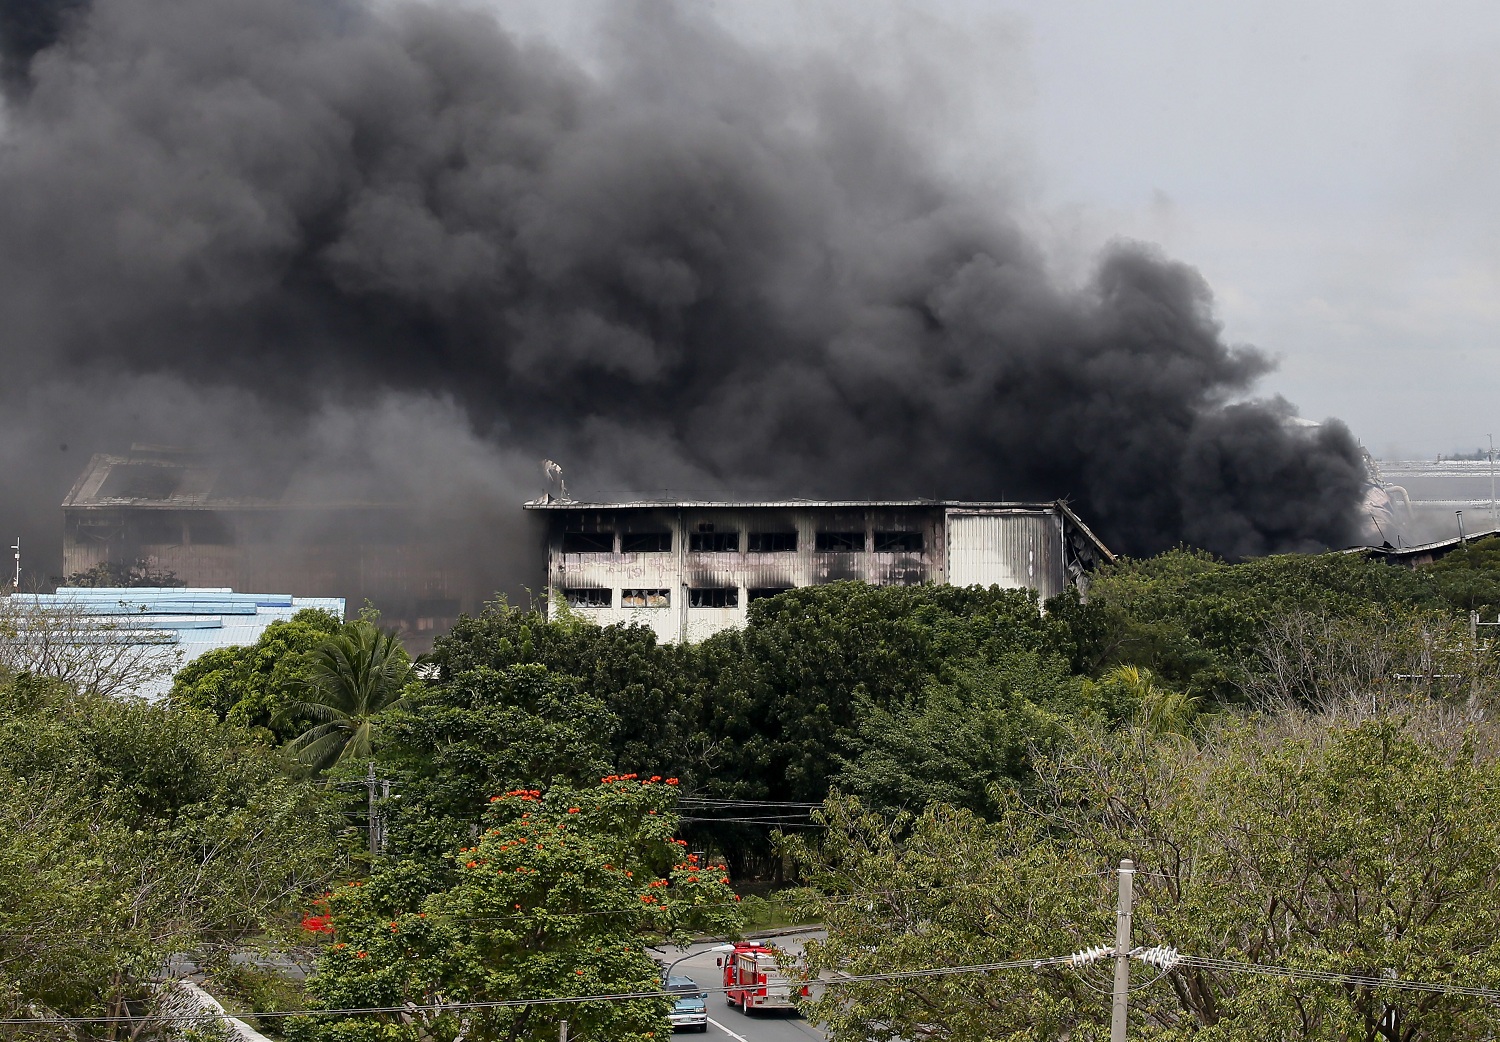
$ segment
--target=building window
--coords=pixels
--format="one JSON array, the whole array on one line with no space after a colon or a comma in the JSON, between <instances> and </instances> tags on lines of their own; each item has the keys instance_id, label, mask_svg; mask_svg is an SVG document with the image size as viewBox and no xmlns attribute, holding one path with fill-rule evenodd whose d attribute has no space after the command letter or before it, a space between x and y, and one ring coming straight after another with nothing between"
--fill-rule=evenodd
<instances>
[{"instance_id":1,"label":"building window","mask_svg":"<svg viewBox=\"0 0 1500 1042\"><path fill-rule=\"evenodd\" d=\"M748 550L753 553L768 552L794 552L797 548L797 534L793 532L750 532L748 540Z\"/></svg>"},{"instance_id":2,"label":"building window","mask_svg":"<svg viewBox=\"0 0 1500 1042\"><path fill-rule=\"evenodd\" d=\"M859 552L865 550L865 537L863 532L818 532L816 536L816 547L817 551L842 552Z\"/></svg>"},{"instance_id":3,"label":"building window","mask_svg":"<svg viewBox=\"0 0 1500 1042\"><path fill-rule=\"evenodd\" d=\"M612 553L614 549L614 532L564 532L562 538L562 549L564 553Z\"/></svg>"},{"instance_id":4,"label":"building window","mask_svg":"<svg viewBox=\"0 0 1500 1042\"><path fill-rule=\"evenodd\" d=\"M877 552L920 552L924 550L924 539L922 532L884 532L876 531L874 535L873 549Z\"/></svg>"},{"instance_id":5,"label":"building window","mask_svg":"<svg viewBox=\"0 0 1500 1042\"><path fill-rule=\"evenodd\" d=\"M739 532L699 532L690 534L690 550L697 552L738 552L739 546Z\"/></svg>"},{"instance_id":6,"label":"building window","mask_svg":"<svg viewBox=\"0 0 1500 1042\"><path fill-rule=\"evenodd\" d=\"M565 600L568 606L572 608L608 608L612 606L612 590L597 588L568 588L563 591Z\"/></svg>"},{"instance_id":7,"label":"building window","mask_svg":"<svg viewBox=\"0 0 1500 1042\"><path fill-rule=\"evenodd\" d=\"M776 596L789 591L792 587L771 587L769 588L752 588L747 591L749 603L755 601Z\"/></svg>"},{"instance_id":8,"label":"building window","mask_svg":"<svg viewBox=\"0 0 1500 1042\"><path fill-rule=\"evenodd\" d=\"M689 606L695 608L734 608L739 606L739 592L737 587L722 588L690 589L689 593L690 599Z\"/></svg>"},{"instance_id":9,"label":"building window","mask_svg":"<svg viewBox=\"0 0 1500 1042\"><path fill-rule=\"evenodd\" d=\"M622 591L621 604L623 608L664 608L670 605L669 591L664 589L647 590L643 589L628 589Z\"/></svg>"},{"instance_id":10,"label":"building window","mask_svg":"<svg viewBox=\"0 0 1500 1042\"><path fill-rule=\"evenodd\" d=\"M627 533L622 535L621 544L621 552L626 553L637 553L670 552L672 548L672 536L670 532L646 532L644 533Z\"/></svg>"}]
</instances>

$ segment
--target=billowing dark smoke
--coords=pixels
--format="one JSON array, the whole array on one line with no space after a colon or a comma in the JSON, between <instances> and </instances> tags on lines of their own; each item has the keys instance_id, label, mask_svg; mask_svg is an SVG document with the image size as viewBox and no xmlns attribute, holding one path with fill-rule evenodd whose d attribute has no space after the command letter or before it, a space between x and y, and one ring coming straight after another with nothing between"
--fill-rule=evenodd
<instances>
[{"instance_id":1,"label":"billowing dark smoke","mask_svg":"<svg viewBox=\"0 0 1500 1042\"><path fill-rule=\"evenodd\" d=\"M1263 354L1223 342L1207 286L1194 271L1135 244L1109 248L1086 287L1062 288L1007 213L948 184L887 108L836 68L790 70L663 2L621 7L604 70L588 73L557 52L519 45L486 15L449 6L290 0L96 0L90 8L30 2L1 22L10 95L0 166L0 351L10 465L49 475L33 486L49 511L95 441L153 438L292 457L350 480L400 484L406 493L513 506L539 489L536 458L562 459L574 489L714 488L811 496L1071 499L1114 547L1139 554L1185 541L1234 556L1341 544L1350 538L1363 467L1343 425L1299 426L1283 401L1236 403L1270 367Z\"/></svg>"}]
</instances>

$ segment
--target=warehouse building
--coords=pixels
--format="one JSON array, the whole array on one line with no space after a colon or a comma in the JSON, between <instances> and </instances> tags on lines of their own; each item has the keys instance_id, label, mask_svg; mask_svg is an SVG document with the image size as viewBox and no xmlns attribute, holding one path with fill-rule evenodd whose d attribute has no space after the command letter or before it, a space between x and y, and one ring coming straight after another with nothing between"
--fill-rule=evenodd
<instances>
[{"instance_id":1,"label":"warehouse building","mask_svg":"<svg viewBox=\"0 0 1500 1042\"><path fill-rule=\"evenodd\" d=\"M54 594L15 594L7 606L9 624L17 628L11 641L19 667L48 668L43 662L28 663L27 656L48 660L52 669L75 650L111 649L105 657L119 663L135 649L141 650L132 671L139 679L127 693L154 701L167 695L175 672L204 653L224 647L254 645L272 623L290 620L297 612L308 609L324 611L342 621L346 612L344 598L301 598L283 594L238 593L229 588L61 588Z\"/></svg>"},{"instance_id":2,"label":"warehouse building","mask_svg":"<svg viewBox=\"0 0 1500 1042\"><path fill-rule=\"evenodd\" d=\"M283 590L297 596L338 596L358 605L368 599L380 609L382 625L396 629L412 652L429 651L433 637L448 629L461 612L477 612L495 592L481 563L486 551L481 527L433 506L343 498L322 487L289 484L273 470L254 474L228 466L208 455L179 449L134 446L130 452L94 454L63 503L64 533L63 577L81 575L106 564L125 565L141 562L192 587Z\"/></svg>"},{"instance_id":3,"label":"warehouse building","mask_svg":"<svg viewBox=\"0 0 1500 1042\"><path fill-rule=\"evenodd\" d=\"M548 602L562 605L600 624L643 623L667 641L696 641L745 622L749 603L793 588L842 580L859 580L878 585L944 584L1030 588L1045 600L1072 586L1084 586L1090 572L1113 555L1065 503L972 503L935 501L586 503L544 497L525 505L546 521Z\"/></svg>"}]
</instances>

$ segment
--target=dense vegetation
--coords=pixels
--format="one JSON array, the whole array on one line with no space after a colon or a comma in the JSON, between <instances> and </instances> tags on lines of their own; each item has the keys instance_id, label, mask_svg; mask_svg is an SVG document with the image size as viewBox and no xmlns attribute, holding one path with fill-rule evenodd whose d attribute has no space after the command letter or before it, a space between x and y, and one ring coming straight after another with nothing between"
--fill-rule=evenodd
<instances>
[{"instance_id":1,"label":"dense vegetation","mask_svg":"<svg viewBox=\"0 0 1500 1042\"><path fill-rule=\"evenodd\" d=\"M653 973L640 944L694 930L733 932L738 911L720 874L812 883L803 900L834 928L817 965L854 971L876 963L916 966L1101 943L1108 931L1107 867L1127 853L1159 873L1142 886L1144 929L1197 953L1335 969L1379 967L1422 979L1500 983L1483 896L1494 886L1498 784L1489 718L1500 689L1492 642L1471 636L1468 613L1500 610L1500 540L1416 572L1342 555L1269 558L1231 565L1187 549L1109 567L1087 590L1040 605L1026 592L838 583L752 603L748 627L689 646L661 645L645 626L608 627L500 603L460 623L415 667L370 617L348 624L314 612L272 626L255 646L206 654L179 673L167 706L102 697L110 677L0 669L0 880L18 896L1 914L0 1010L144 1014L169 954L297 937L322 954L302 1007L431 1003L435 997L638 991ZM817 1011L843 1039L914 1031L888 999L902 995L954 1039L1089 1037L1100 1007L1084 981L1066 976L989 982L981 1002L955 983L832 992ZM1143 1007L1158 1037L1382 1038L1383 993L1242 982L1210 971L1178 975ZM556 1012L380 1022L309 1018L285 1028L302 1039L556 1037ZM1403 1039L1448 1039L1488 1028L1472 1004L1435 999L1402 1007ZM577 1010L586 1037L634 1038L665 1030L660 1002ZM842 900L896 884L934 890L923 901ZM774 804L825 805L816 827L780 842L771 824L810 825L803 810ZM383 829L371 829L364 776L369 766L393 798L374 801ZM1266 1001L1297 1009L1258 1033L1248 1018ZM101 1024L89 1037L151 1033ZM1373 928L1357 910L1388 906Z\"/></svg>"}]
</instances>

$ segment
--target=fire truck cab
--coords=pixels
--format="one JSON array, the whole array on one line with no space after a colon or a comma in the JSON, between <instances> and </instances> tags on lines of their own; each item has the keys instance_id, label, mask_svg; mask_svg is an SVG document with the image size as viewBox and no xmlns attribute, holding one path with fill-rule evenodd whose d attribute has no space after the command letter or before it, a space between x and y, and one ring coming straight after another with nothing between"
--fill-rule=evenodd
<instances>
[{"instance_id":1,"label":"fire truck cab","mask_svg":"<svg viewBox=\"0 0 1500 1042\"><path fill-rule=\"evenodd\" d=\"M720 959L727 1002L747 1014L756 1009L795 1009L794 986L781 970L774 952L766 946L752 943L737 943L733 951Z\"/></svg>"}]
</instances>

